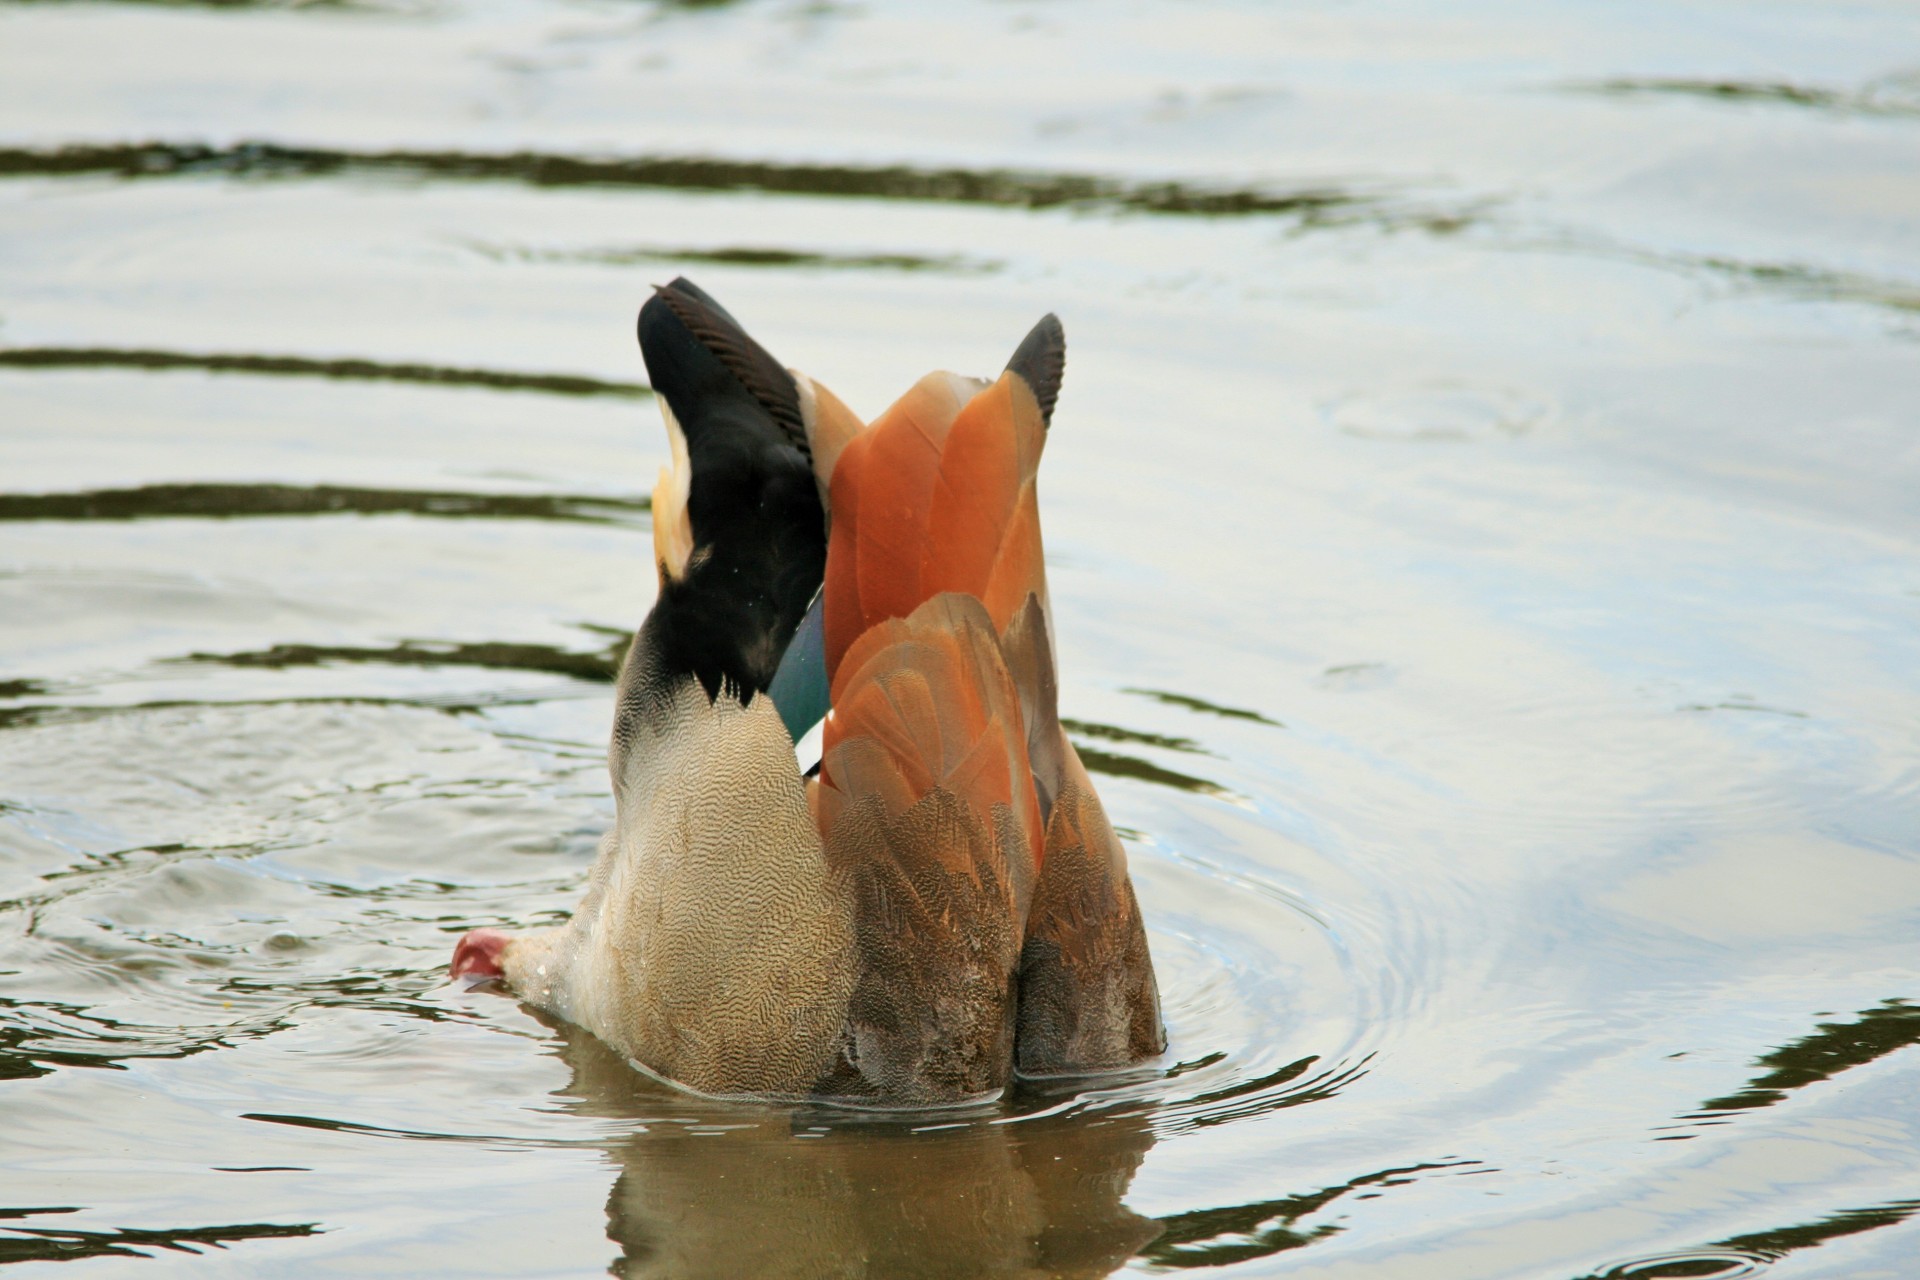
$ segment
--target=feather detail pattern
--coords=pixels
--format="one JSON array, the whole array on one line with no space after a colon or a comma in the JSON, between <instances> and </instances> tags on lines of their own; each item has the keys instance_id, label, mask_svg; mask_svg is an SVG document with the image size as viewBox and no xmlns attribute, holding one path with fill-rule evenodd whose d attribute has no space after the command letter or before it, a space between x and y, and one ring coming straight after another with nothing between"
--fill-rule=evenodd
<instances>
[{"instance_id":1,"label":"feather detail pattern","mask_svg":"<svg viewBox=\"0 0 1920 1280\"><path fill-rule=\"evenodd\" d=\"M972 597L944 593L927 601L908 618L889 620L865 633L846 656L835 710L829 718L815 808L832 874L853 885L856 961L843 1060L821 1092L934 1105L990 1095L1010 1082L1013 1057L1013 983L1043 835L1032 792L1019 702L986 610Z\"/></svg>"},{"instance_id":2,"label":"feather detail pattern","mask_svg":"<svg viewBox=\"0 0 1920 1280\"><path fill-rule=\"evenodd\" d=\"M517 940L505 953L504 977L524 998L575 1022L647 1069L693 1089L713 1095L806 1096L829 1067L845 1021L853 971L853 928L848 889L826 866L784 725L768 699L709 698L693 677L660 670L638 641L623 681L624 747L615 757L616 826L603 844L586 897L566 926Z\"/></svg>"},{"instance_id":3,"label":"feather detail pattern","mask_svg":"<svg viewBox=\"0 0 1920 1280\"><path fill-rule=\"evenodd\" d=\"M1064 777L1046 833L1046 861L1030 914L1018 972L1017 1070L1025 1076L1057 1076L1120 1068L1161 1052L1166 1047L1158 994L1142 920L1122 849L1072 745L1063 742Z\"/></svg>"},{"instance_id":4,"label":"feather detail pattern","mask_svg":"<svg viewBox=\"0 0 1920 1280\"><path fill-rule=\"evenodd\" d=\"M477 930L456 949L455 972L501 977L524 998L582 1026L640 1067L704 1094L835 1098L878 1106L938 1106L991 1097L1020 1074L1067 1074L1131 1066L1165 1047L1153 969L1123 850L1062 725L1035 480L1064 370L1064 334L1052 315L1035 326L997 381L929 374L867 428L827 388L782 367L702 290L676 279L642 307L638 333L673 448L654 500L659 597L634 639L619 680L609 761L617 814L571 922L519 937ZM802 779L792 748L826 705L818 779Z\"/></svg>"},{"instance_id":5,"label":"feather detail pattern","mask_svg":"<svg viewBox=\"0 0 1920 1280\"><path fill-rule=\"evenodd\" d=\"M932 373L841 449L826 474L831 522L824 591L826 660L832 702L814 811L830 866L853 882L859 975L849 1008L849 1040L838 1078L917 1100L958 1099L977 1087L1002 1087L1014 1071L1049 1075L1125 1067L1165 1048L1156 984L1124 853L1060 723L1036 479L1064 363L1064 337L1050 315L1026 339L1005 374L991 383Z\"/></svg>"}]
</instances>

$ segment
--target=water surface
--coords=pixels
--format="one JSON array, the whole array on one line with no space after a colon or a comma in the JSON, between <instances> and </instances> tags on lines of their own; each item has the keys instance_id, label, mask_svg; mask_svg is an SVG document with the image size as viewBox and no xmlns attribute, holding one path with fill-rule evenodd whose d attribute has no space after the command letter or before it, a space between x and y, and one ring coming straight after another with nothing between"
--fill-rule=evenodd
<instances>
[{"instance_id":1,"label":"water surface","mask_svg":"<svg viewBox=\"0 0 1920 1280\"><path fill-rule=\"evenodd\" d=\"M630 0L116 3L0 2L0 1263L139 1275L1103 1276L1115 1271L1425 1280L1909 1276L1920 1250L1920 161L1920 18L1902 4L1197 4L1119 0L669 4ZM461 931L552 922L572 907L604 823L611 666L654 591L646 494L667 450L631 333L648 286L687 271L775 349L871 415L930 367L991 372L1042 311L1063 315L1071 356L1043 480L1069 726L1126 837L1159 969L1172 1047L1137 1077L1036 1086L980 1111L909 1117L707 1104L650 1084L589 1039L442 978Z\"/></svg>"}]
</instances>

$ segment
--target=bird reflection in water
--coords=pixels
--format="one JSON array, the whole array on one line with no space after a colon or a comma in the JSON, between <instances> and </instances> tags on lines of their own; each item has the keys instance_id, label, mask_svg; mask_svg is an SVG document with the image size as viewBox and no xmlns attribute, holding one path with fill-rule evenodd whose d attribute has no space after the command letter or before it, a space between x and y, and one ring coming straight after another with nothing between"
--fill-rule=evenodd
<instances>
[{"instance_id":1,"label":"bird reflection in water","mask_svg":"<svg viewBox=\"0 0 1920 1280\"><path fill-rule=\"evenodd\" d=\"M620 1169L607 1203L608 1234L622 1251L611 1272L631 1280L695 1277L884 1277L890 1280L1000 1276L1099 1277L1108 1275L1161 1234L1161 1224L1127 1209L1122 1200L1154 1137L1145 1110L1042 1112L1023 1118L1004 1104L950 1112L868 1113L826 1108L735 1104L702 1099L653 1082L587 1033L555 1023L573 1079L562 1093L575 1113L634 1121L637 1128L609 1148Z\"/></svg>"}]
</instances>

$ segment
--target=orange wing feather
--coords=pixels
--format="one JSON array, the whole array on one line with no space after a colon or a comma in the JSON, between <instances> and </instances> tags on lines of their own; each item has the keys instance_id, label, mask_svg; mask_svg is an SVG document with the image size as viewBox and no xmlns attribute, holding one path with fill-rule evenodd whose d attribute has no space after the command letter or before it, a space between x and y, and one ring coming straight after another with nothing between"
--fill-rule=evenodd
<instances>
[{"instance_id":1,"label":"orange wing feather","mask_svg":"<svg viewBox=\"0 0 1920 1280\"><path fill-rule=\"evenodd\" d=\"M1004 629L1029 593L1047 600L1034 482L1046 430L1032 391L1012 372L964 399L978 385L945 373L926 376L841 452L830 481L832 528L826 579L826 651L830 679L852 643L869 628L889 619L905 617L926 600L946 590L974 596L986 603L996 628Z\"/></svg>"},{"instance_id":2,"label":"orange wing feather","mask_svg":"<svg viewBox=\"0 0 1920 1280\"><path fill-rule=\"evenodd\" d=\"M854 886L862 962L849 1022L854 1051L830 1087L933 1098L1004 1085L1016 1051L1022 1068L1042 1074L1122 1066L1164 1046L1152 968L1122 849L1058 718L1036 477L1062 361L1058 323L1049 316L993 384L929 374L820 469L829 497L830 536L824 591L826 665L832 694L814 810L830 864Z\"/></svg>"},{"instance_id":3,"label":"orange wing feather","mask_svg":"<svg viewBox=\"0 0 1920 1280\"><path fill-rule=\"evenodd\" d=\"M879 793L892 816L937 787L958 797L989 827L1001 812L1013 819L1020 849L1007 851L1016 879L1027 879L1039 860L1043 830L1033 789L1019 699L1001 653L997 634L979 603L954 593L927 601L910 618L890 620L869 630L849 652L834 688L834 710L826 729L817 816L823 835L830 835L843 809L864 795Z\"/></svg>"},{"instance_id":4,"label":"orange wing feather","mask_svg":"<svg viewBox=\"0 0 1920 1280\"><path fill-rule=\"evenodd\" d=\"M1045 608L1046 588L1034 481L1045 439L1045 423L1034 392L1010 371L991 384L937 372L926 377L842 449L830 473L831 534L825 584L825 645L833 711L825 728L823 791L851 794L850 779L834 779L834 751L853 737L868 736L898 763L888 793L922 795L932 786L945 786L986 820L997 805L1017 811L1036 871L1042 854L1040 809L1026 749L1027 727L1019 704L1036 702L1026 669L1011 678L998 639L1031 596ZM1017 773L989 763L974 748L1003 735L1018 758ZM900 666L907 654L942 675L930 685L915 684ZM928 611L929 601L948 595L981 603L984 619L954 607ZM823 838L830 834L842 802L823 793L817 812ZM997 706L989 685L1019 680L1015 703ZM952 646L978 647L984 633L993 651L990 661L977 652L963 663ZM966 741L973 765L958 769L948 744ZM856 753L863 775L874 764L866 753Z\"/></svg>"},{"instance_id":5,"label":"orange wing feather","mask_svg":"<svg viewBox=\"0 0 1920 1280\"><path fill-rule=\"evenodd\" d=\"M1032 777L1022 703L1033 698L1009 673L999 637L1031 593L1044 600L1044 574L1033 482L1045 433L1032 391L1013 373L989 384L938 373L926 377L842 449L829 475L831 530L825 586L825 643L833 712L826 723L816 818L826 840L849 802L870 789L887 797L889 811L936 788L948 791L990 830L1010 814L1021 848L1007 851L1015 881L1029 882L1043 854L1044 824Z\"/></svg>"}]
</instances>

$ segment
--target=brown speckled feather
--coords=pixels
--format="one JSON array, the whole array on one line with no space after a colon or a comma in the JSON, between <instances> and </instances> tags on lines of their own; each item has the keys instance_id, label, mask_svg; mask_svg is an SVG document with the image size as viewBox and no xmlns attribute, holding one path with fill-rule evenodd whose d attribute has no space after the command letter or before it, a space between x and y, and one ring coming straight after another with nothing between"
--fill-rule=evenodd
<instances>
[{"instance_id":1,"label":"brown speckled feather","mask_svg":"<svg viewBox=\"0 0 1920 1280\"><path fill-rule=\"evenodd\" d=\"M1142 921L1122 850L1077 753L1062 739L1065 772L1047 830L1045 866L1036 891L1020 963L1016 1038L1018 1071L1029 1076L1074 1074L1125 1067L1166 1048L1157 988Z\"/></svg>"},{"instance_id":2,"label":"brown speckled feather","mask_svg":"<svg viewBox=\"0 0 1920 1280\"><path fill-rule=\"evenodd\" d=\"M1123 1067L1160 1052L1166 1046L1156 984L1139 909L1127 871L1125 856L1083 765L1064 732L1057 713L1057 688L1046 615L1031 596L1002 636L1002 648L1019 691L1034 786L1046 827L1040 876L1029 914L1018 979L1017 1066L1022 1075L1072 1074Z\"/></svg>"},{"instance_id":3,"label":"brown speckled feather","mask_svg":"<svg viewBox=\"0 0 1920 1280\"><path fill-rule=\"evenodd\" d=\"M1059 1074L1125 1067L1164 1048L1157 989L1123 851L1060 724L1035 480L1064 357L1058 322L1048 317L994 384L930 374L822 469L833 513L826 579L826 646L833 701L815 810L830 866L853 885L858 968L845 1051L823 1090L859 1094L866 1090L924 1102L953 1101L1004 1085L1013 1072Z\"/></svg>"},{"instance_id":4,"label":"brown speckled feather","mask_svg":"<svg viewBox=\"0 0 1920 1280\"><path fill-rule=\"evenodd\" d=\"M945 593L922 604L912 615L873 627L849 650L837 681L815 806L831 874L852 886L856 971L842 1056L818 1087L823 1093L925 1104L951 1103L990 1094L1009 1083L1013 1056L1014 978L1039 854L1041 826L1032 792L1019 701L984 606L971 597Z\"/></svg>"}]
</instances>

